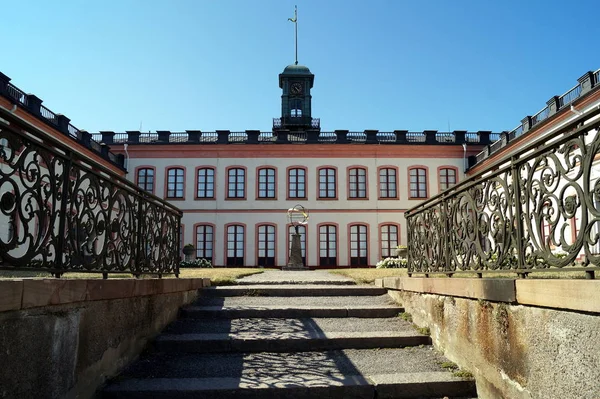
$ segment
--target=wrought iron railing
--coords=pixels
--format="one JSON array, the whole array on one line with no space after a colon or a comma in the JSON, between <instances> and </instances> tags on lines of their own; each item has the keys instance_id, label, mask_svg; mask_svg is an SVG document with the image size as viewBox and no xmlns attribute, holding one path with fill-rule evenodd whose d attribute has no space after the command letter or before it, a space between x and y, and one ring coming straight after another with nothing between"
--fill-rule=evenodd
<instances>
[{"instance_id":1,"label":"wrought iron railing","mask_svg":"<svg viewBox=\"0 0 600 399\"><path fill-rule=\"evenodd\" d=\"M0 269L11 270L45 271L58 275L67 272L87 272L110 273L155 274L178 273L179 247L180 211L168 203L140 189L132 183L90 159L85 158L67 144L46 136L30 125L23 125L7 111L2 110L0 115L11 123L0 122Z\"/></svg>"},{"instance_id":2,"label":"wrought iron railing","mask_svg":"<svg viewBox=\"0 0 600 399\"><path fill-rule=\"evenodd\" d=\"M590 119L600 113L596 110L564 127L551 137L543 137L526 145L507 159L500 159L485 170L437 196L406 212L408 237L408 273L415 274L476 272L480 275L492 271L508 271L523 275L535 271L584 270L591 278L600 268L600 159L600 120Z\"/></svg>"}]
</instances>

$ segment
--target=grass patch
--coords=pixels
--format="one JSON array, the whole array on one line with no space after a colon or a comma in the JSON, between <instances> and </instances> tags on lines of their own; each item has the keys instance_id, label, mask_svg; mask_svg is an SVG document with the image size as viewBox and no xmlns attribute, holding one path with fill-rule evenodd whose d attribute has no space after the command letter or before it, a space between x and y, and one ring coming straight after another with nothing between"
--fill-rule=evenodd
<instances>
[{"instance_id":1,"label":"grass patch","mask_svg":"<svg viewBox=\"0 0 600 399\"><path fill-rule=\"evenodd\" d=\"M456 370L460 367L454 363L449 361L444 362L440 363L440 366L445 369L452 370Z\"/></svg>"},{"instance_id":2,"label":"grass patch","mask_svg":"<svg viewBox=\"0 0 600 399\"><path fill-rule=\"evenodd\" d=\"M234 285L236 279L258 273L262 273L265 269L255 268L204 268L190 269L180 269L180 278L211 278L211 285ZM0 271L0 279L42 278L53 278L50 273L44 272L10 271ZM70 279L102 279L102 273L65 273L61 278ZM120 278L133 278L133 275L126 273L121 274L115 273L109 273L109 279ZM155 275L144 275L140 278L155 278ZM175 278L175 275L164 275L163 278Z\"/></svg>"},{"instance_id":3,"label":"grass patch","mask_svg":"<svg viewBox=\"0 0 600 399\"><path fill-rule=\"evenodd\" d=\"M430 329L427 327L418 327L417 325L413 324L413 326L418 333L420 334L429 336L430 334Z\"/></svg>"},{"instance_id":4,"label":"grass patch","mask_svg":"<svg viewBox=\"0 0 600 399\"><path fill-rule=\"evenodd\" d=\"M470 372L465 370L458 370L453 372L453 376L465 379L473 379L474 375Z\"/></svg>"},{"instance_id":5,"label":"grass patch","mask_svg":"<svg viewBox=\"0 0 600 399\"><path fill-rule=\"evenodd\" d=\"M327 270L331 273L342 275L354 279L359 284L373 284L375 279L387 277L407 277L407 272L405 268L382 269L370 268L353 268L351 269Z\"/></svg>"},{"instance_id":6,"label":"grass patch","mask_svg":"<svg viewBox=\"0 0 600 399\"><path fill-rule=\"evenodd\" d=\"M412 323L412 315L410 313L406 312L401 312L403 313L399 313L398 315L401 319L406 321Z\"/></svg>"}]
</instances>

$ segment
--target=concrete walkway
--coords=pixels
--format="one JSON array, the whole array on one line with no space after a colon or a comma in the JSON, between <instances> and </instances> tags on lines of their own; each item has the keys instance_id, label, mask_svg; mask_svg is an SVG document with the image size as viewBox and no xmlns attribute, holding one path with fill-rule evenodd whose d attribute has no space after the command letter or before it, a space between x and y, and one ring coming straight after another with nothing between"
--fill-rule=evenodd
<instances>
[{"instance_id":1,"label":"concrete walkway","mask_svg":"<svg viewBox=\"0 0 600 399\"><path fill-rule=\"evenodd\" d=\"M196 302L182 309L178 320L174 322L156 339L151 348L103 390L102 397L108 399L176 398L260 399L331 398L466 398L476 394L474 381L461 379L440 366L446 359L431 347L431 338L416 331L410 323L397 316L403 310L382 288L355 284L352 279L322 271L268 271L239 279L237 285L204 289Z\"/></svg>"}]
</instances>

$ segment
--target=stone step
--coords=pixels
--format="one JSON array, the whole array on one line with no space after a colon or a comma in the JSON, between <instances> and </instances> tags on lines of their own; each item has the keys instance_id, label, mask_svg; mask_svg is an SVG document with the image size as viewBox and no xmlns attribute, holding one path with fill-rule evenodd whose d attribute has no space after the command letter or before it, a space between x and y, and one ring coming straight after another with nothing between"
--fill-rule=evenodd
<instances>
[{"instance_id":1,"label":"stone step","mask_svg":"<svg viewBox=\"0 0 600 399\"><path fill-rule=\"evenodd\" d=\"M194 303L195 306L221 306L225 307L238 306L270 307L271 306L315 306L317 307L326 305L329 306L386 306L392 305L397 306L397 303L387 294L373 296L300 296L291 298L283 296L265 297L267 296L243 296L223 297L201 296Z\"/></svg>"},{"instance_id":2,"label":"stone step","mask_svg":"<svg viewBox=\"0 0 600 399\"><path fill-rule=\"evenodd\" d=\"M392 317L403 311L388 295L370 296L296 297L292 298L284 297L255 297L251 296L229 297L201 297L192 305L182 309L180 314L184 317L203 318L291 318L323 317L368 317L372 318L387 317Z\"/></svg>"},{"instance_id":3,"label":"stone step","mask_svg":"<svg viewBox=\"0 0 600 399\"><path fill-rule=\"evenodd\" d=\"M471 380L464 380L441 368L444 359L430 347L400 349L370 349L317 352L279 353L194 354L150 353L128 368L103 390L103 398L189 398L193 397L214 398L335 398L430 398L475 396L475 383Z\"/></svg>"},{"instance_id":4,"label":"stone step","mask_svg":"<svg viewBox=\"0 0 600 399\"><path fill-rule=\"evenodd\" d=\"M411 324L398 317L390 318L305 318L293 319L287 318L243 319L190 319L182 318L171 323L163 332L170 335L181 334L250 334L261 337L277 337L283 334L293 335L294 338L308 338L317 334L333 332L371 332L394 331L404 334L418 335Z\"/></svg>"},{"instance_id":5,"label":"stone step","mask_svg":"<svg viewBox=\"0 0 600 399\"><path fill-rule=\"evenodd\" d=\"M355 348L400 347L430 344L430 338L417 333L411 324L397 317L389 318L314 318L292 319L181 319L172 323L156 341L154 347L161 351L200 352L228 352L236 350L249 352L262 351L305 351Z\"/></svg>"},{"instance_id":6,"label":"stone step","mask_svg":"<svg viewBox=\"0 0 600 399\"><path fill-rule=\"evenodd\" d=\"M222 297L245 296L252 296L259 297L263 296L274 297L290 297L313 296L377 296L386 294L386 289L372 286L342 285L275 285L248 285L238 286L223 286L206 288L202 291L202 295L206 297Z\"/></svg>"},{"instance_id":7,"label":"stone step","mask_svg":"<svg viewBox=\"0 0 600 399\"><path fill-rule=\"evenodd\" d=\"M422 335L404 334L393 331L385 331L383 332L335 332L316 334L310 337L297 337L293 334L282 334L277 337L266 337L255 334L166 334L159 336L154 343L154 348L159 351L208 353L225 352L298 352L316 350L352 349L393 348L432 344L429 336Z\"/></svg>"},{"instance_id":8,"label":"stone step","mask_svg":"<svg viewBox=\"0 0 600 399\"><path fill-rule=\"evenodd\" d=\"M372 318L379 318L394 317L405 310L401 307L390 305L374 306L376 305L358 306L303 306L285 305L263 306L190 306L182 309L181 312L182 317L193 318L222 318L226 319L247 318L339 318L351 317Z\"/></svg>"}]
</instances>

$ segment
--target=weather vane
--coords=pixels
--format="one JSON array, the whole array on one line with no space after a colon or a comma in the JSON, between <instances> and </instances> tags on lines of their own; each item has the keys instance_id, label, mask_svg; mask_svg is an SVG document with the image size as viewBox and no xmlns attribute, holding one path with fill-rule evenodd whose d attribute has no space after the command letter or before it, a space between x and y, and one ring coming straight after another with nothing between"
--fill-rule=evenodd
<instances>
[{"instance_id":1,"label":"weather vane","mask_svg":"<svg viewBox=\"0 0 600 399\"><path fill-rule=\"evenodd\" d=\"M297 10L297 6L295 6L295 11L294 16L293 18L289 18L287 19L295 24L295 65L299 64L298 63L298 35Z\"/></svg>"}]
</instances>

